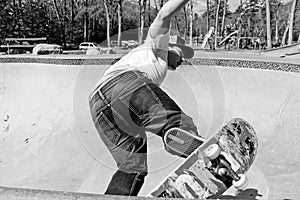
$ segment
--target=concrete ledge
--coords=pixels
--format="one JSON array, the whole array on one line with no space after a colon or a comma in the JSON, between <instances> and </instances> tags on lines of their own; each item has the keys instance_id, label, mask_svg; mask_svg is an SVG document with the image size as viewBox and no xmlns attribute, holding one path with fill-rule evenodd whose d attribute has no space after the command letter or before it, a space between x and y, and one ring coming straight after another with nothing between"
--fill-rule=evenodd
<instances>
[{"instance_id":1,"label":"concrete ledge","mask_svg":"<svg viewBox=\"0 0 300 200\"><path fill-rule=\"evenodd\" d=\"M94 200L98 199L105 200L145 200L150 198L142 197L136 197L118 196L104 195L96 194L80 193L70 192L56 191L46 190L26 189L18 188L0 187L0 200L54 200ZM150 199L154 199L156 198L152 198Z\"/></svg>"},{"instance_id":2,"label":"concrete ledge","mask_svg":"<svg viewBox=\"0 0 300 200\"><path fill-rule=\"evenodd\" d=\"M300 73L300 59L289 59L271 58L267 56L255 55L234 54L224 53L201 53L200 55L196 55L196 58L191 59L186 65L193 65L230 67L259 69L288 72L293 72ZM114 63L120 59L123 56L118 54L112 54L114 55L92 56L75 56L65 55L55 56L51 55L43 56L22 55L6 56L0 56L0 63L38 63L59 65L74 66L99 65L99 67L110 65Z\"/></svg>"},{"instance_id":3,"label":"concrete ledge","mask_svg":"<svg viewBox=\"0 0 300 200\"><path fill-rule=\"evenodd\" d=\"M116 196L114 195L104 195L96 194L82 193L68 192L58 191L44 190L30 189L18 188L2 187L0 185L0 200L159 200L164 198L141 197ZM181 199L177 199L175 200L179 200Z\"/></svg>"},{"instance_id":4,"label":"concrete ledge","mask_svg":"<svg viewBox=\"0 0 300 200\"><path fill-rule=\"evenodd\" d=\"M249 57L241 55L239 57L235 56L230 56L226 55L221 57L213 54L209 54L209 56L203 56L191 59L186 65L203 66L210 66L233 67L244 68L269 70L276 71L289 72L300 73L300 59L295 60L279 59L273 59L261 57ZM113 64L120 59L120 55L116 55L109 57L72 57L68 56L58 57L52 57L46 56L44 57L36 56L37 57L31 56L18 57L14 56L6 56L0 57L0 63L38 63L60 65L73 66L77 66L98 65L101 67Z\"/></svg>"}]
</instances>

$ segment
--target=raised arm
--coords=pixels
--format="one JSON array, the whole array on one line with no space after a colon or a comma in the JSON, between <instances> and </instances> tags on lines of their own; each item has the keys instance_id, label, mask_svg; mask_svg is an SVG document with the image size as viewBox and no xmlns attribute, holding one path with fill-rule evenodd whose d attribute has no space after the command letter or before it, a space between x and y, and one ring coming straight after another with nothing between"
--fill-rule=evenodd
<instances>
[{"instance_id":1,"label":"raised arm","mask_svg":"<svg viewBox=\"0 0 300 200\"><path fill-rule=\"evenodd\" d=\"M150 33L153 38L157 37L159 35L167 33L169 31L171 19L183 6L189 2L189 0L169 0L160 10L157 16L151 25L150 32Z\"/></svg>"}]
</instances>

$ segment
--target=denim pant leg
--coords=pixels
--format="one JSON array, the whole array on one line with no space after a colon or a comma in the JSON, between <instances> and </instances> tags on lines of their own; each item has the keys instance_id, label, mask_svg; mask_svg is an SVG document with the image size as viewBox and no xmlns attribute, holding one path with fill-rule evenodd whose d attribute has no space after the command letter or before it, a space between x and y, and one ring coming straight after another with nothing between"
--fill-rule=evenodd
<instances>
[{"instance_id":1,"label":"denim pant leg","mask_svg":"<svg viewBox=\"0 0 300 200\"><path fill-rule=\"evenodd\" d=\"M147 83L138 88L132 93L128 95L126 100L129 106L131 119L140 127L146 128L144 129L149 132L157 135L163 137L166 131L173 127L177 127L187 131L194 135L198 135L197 128L194 123L192 118L185 114L181 109L160 87L156 85L151 82L147 82ZM176 154L175 152L166 149L169 153Z\"/></svg>"},{"instance_id":2,"label":"denim pant leg","mask_svg":"<svg viewBox=\"0 0 300 200\"><path fill-rule=\"evenodd\" d=\"M105 192L105 194L116 195L133 196L137 196L144 182L145 174L135 173L130 173L119 170L117 170L114 174Z\"/></svg>"},{"instance_id":3,"label":"denim pant leg","mask_svg":"<svg viewBox=\"0 0 300 200\"><path fill-rule=\"evenodd\" d=\"M125 96L130 93L143 82L141 79L145 79L144 77L138 76L134 73L126 73L115 81L115 83L109 83L114 86L101 90L103 91L96 91L90 100L90 109L94 124L102 140L112 155L117 165L118 169L113 176L109 184L105 194L124 195L132 195L136 196L144 183L144 178L147 174L147 142L144 128L136 126L135 124L128 115L128 106L124 102L120 100L122 96Z\"/></svg>"},{"instance_id":4,"label":"denim pant leg","mask_svg":"<svg viewBox=\"0 0 300 200\"><path fill-rule=\"evenodd\" d=\"M167 130L172 127L179 127L192 133L196 134L197 130L191 118L187 116L167 94L145 77L136 72L134 73L126 73L117 79L111 88L103 90L104 99L94 97L90 102L91 112L94 123L102 140L111 153L117 164L118 169L112 178L105 194L136 195L143 184L144 178L147 174L147 142L145 132L146 130L162 137Z\"/></svg>"},{"instance_id":5,"label":"denim pant leg","mask_svg":"<svg viewBox=\"0 0 300 200\"><path fill-rule=\"evenodd\" d=\"M132 133L128 133L123 130L124 126L122 119L122 116L117 113L114 108L107 103L106 105L101 99L96 103L103 104L101 111L95 112L97 113L94 118L94 122L100 136L102 140L108 149L111 153L118 166L118 170L114 174L104 194L117 195L136 196L140 190L144 182L144 179L147 174L147 145L145 137L134 137ZM140 132L140 135L143 135L143 132Z\"/></svg>"}]
</instances>

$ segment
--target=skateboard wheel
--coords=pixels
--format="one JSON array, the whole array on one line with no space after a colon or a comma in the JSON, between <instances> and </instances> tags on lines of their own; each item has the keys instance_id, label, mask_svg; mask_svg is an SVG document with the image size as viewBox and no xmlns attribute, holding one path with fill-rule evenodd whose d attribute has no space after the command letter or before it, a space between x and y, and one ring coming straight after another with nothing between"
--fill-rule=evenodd
<instances>
[{"instance_id":1,"label":"skateboard wheel","mask_svg":"<svg viewBox=\"0 0 300 200\"><path fill-rule=\"evenodd\" d=\"M221 176L226 174L227 172L228 171L224 168L220 168L219 170L218 168L218 174L221 175Z\"/></svg>"},{"instance_id":2,"label":"skateboard wheel","mask_svg":"<svg viewBox=\"0 0 300 200\"><path fill-rule=\"evenodd\" d=\"M211 160L213 160L217 158L220 154L221 153L221 149L220 149L219 145L215 144L212 144L206 148L204 152L206 157Z\"/></svg>"},{"instance_id":3,"label":"skateboard wheel","mask_svg":"<svg viewBox=\"0 0 300 200\"><path fill-rule=\"evenodd\" d=\"M241 178L240 179L236 181L234 179L233 182L233 186L238 190L243 190L247 187L248 183L248 181L247 177L243 174L241 174L237 175Z\"/></svg>"}]
</instances>

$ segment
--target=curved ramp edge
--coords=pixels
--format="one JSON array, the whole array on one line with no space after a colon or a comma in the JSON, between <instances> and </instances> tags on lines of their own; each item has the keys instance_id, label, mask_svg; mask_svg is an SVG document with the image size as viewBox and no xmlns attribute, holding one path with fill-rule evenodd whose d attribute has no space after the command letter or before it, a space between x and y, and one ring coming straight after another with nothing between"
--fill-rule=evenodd
<instances>
[{"instance_id":1,"label":"curved ramp edge","mask_svg":"<svg viewBox=\"0 0 300 200\"><path fill-rule=\"evenodd\" d=\"M66 192L62 191L46 190L28 189L22 188L18 188L4 187L0 186L0 200L33 200L31 199L40 200L94 200L98 199L105 200L157 200L158 198L148 197L135 197L110 195L94 194L86 193ZM163 198L159 198L160 199L164 200Z\"/></svg>"}]
</instances>

